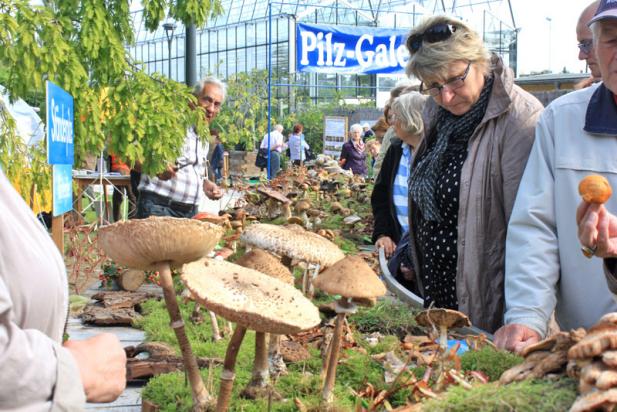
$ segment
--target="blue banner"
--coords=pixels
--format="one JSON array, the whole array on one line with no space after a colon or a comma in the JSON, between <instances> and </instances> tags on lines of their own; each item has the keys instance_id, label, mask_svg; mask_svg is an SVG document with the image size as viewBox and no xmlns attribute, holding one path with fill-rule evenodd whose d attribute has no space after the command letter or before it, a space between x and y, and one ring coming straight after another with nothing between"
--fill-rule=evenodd
<instances>
[{"instance_id":1,"label":"blue banner","mask_svg":"<svg viewBox=\"0 0 617 412\"><path fill-rule=\"evenodd\" d=\"M72 165L74 162L74 120L73 97L61 88L48 80L46 83L47 133L47 160L49 164L68 164Z\"/></svg>"},{"instance_id":2,"label":"blue banner","mask_svg":"<svg viewBox=\"0 0 617 412\"><path fill-rule=\"evenodd\" d=\"M405 43L409 30L401 30L360 26L348 26L316 25L297 23L297 29L296 48L297 52L297 70L303 72L353 74L403 73L409 56Z\"/></svg>"},{"instance_id":3,"label":"blue banner","mask_svg":"<svg viewBox=\"0 0 617 412\"><path fill-rule=\"evenodd\" d=\"M72 165L68 164L55 164L52 166L53 196L53 216L55 217L72 210L72 184L73 180L72 173Z\"/></svg>"}]
</instances>

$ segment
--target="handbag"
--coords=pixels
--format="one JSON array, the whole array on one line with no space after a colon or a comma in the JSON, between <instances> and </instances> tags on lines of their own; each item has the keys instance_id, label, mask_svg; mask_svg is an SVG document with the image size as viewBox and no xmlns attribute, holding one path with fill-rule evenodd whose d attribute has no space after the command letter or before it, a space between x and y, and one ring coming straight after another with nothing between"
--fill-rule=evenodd
<instances>
[{"instance_id":1,"label":"handbag","mask_svg":"<svg viewBox=\"0 0 617 412\"><path fill-rule=\"evenodd\" d=\"M267 166L268 151L267 148L260 148L257 154L255 161L255 166L261 169L262 168L266 168Z\"/></svg>"}]
</instances>

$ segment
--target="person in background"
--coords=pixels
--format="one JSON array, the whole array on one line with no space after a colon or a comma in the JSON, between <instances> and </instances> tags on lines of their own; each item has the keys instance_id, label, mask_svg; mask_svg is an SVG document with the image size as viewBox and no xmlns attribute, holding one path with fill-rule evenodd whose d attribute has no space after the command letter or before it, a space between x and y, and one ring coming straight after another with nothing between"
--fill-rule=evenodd
<instances>
[{"instance_id":1,"label":"person in background","mask_svg":"<svg viewBox=\"0 0 617 412\"><path fill-rule=\"evenodd\" d=\"M276 124L271 132L272 133L266 133L263 138L260 145L260 149L270 149L270 173L272 177L276 176L280 170L280 157L282 152L286 147L284 140L283 132L284 128L281 124Z\"/></svg>"},{"instance_id":2,"label":"person in background","mask_svg":"<svg viewBox=\"0 0 617 412\"><path fill-rule=\"evenodd\" d=\"M306 158L306 153L305 151L310 149L310 147L306 141L303 132L303 124L297 124L293 126L293 131L288 140L288 146L290 153L290 159L294 166L298 166L302 165Z\"/></svg>"},{"instance_id":3,"label":"person in background","mask_svg":"<svg viewBox=\"0 0 617 412\"><path fill-rule=\"evenodd\" d=\"M383 140L384 136L390 127L384 116L380 116L373 126L372 125L371 129L374 133L376 141L381 145L381 144Z\"/></svg>"},{"instance_id":4,"label":"person in background","mask_svg":"<svg viewBox=\"0 0 617 412\"><path fill-rule=\"evenodd\" d=\"M393 138L384 160L380 173L377 178L371 196L371 204L374 221L372 239L377 249L384 248L386 258L390 258L403 234L409 230L408 187L408 180L413 153L419 145L423 136L424 128L422 114L427 98L417 92L411 92L400 96L393 101L390 108L391 120L397 137Z\"/></svg>"},{"instance_id":5,"label":"person in background","mask_svg":"<svg viewBox=\"0 0 617 412\"><path fill-rule=\"evenodd\" d=\"M601 81L601 74L599 70L595 53L592 33L588 25L599 5L599 0L595 0L584 9L579 17L576 28L576 33L579 51L578 56L578 60L585 60L592 75L588 78L583 80L575 85L575 90L587 87L596 82Z\"/></svg>"},{"instance_id":6,"label":"person in background","mask_svg":"<svg viewBox=\"0 0 617 412\"><path fill-rule=\"evenodd\" d=\"M114 187L114 190L112 198L113 218L114 222L118 222L120 218L121 206L124 199L124 192L119 187ZM131 169L115 155L110 154L110 171L113 172L119 173L124 176L129 176L131 172ZM132 183L129 187L125 187L127 200L129 202L128 217L130 219L134 218L136 214L137 199L133 191Z\"/></svg>"},{"instance_id":7,"label":"person in background","mask_svg":"<svg viewBox=\"0 0 617 412\"><path fill-rule=\"evenodd\" d=\"M617 74L615 67L617 52L617 3L610 0L602 0L591 23L597 61L603 81L584 89L567 94L553 101L541 116L536 129L536 139L522 179L508 229L505 285L506 301L505 324L495 335L495 344L499 347L517 352L543 338L547 332L549 320L554 310L556 320L561 329L568 330L580 327L589 328L604 314L617 311L617 304L608 289L603 273L602 259L588 259L595 253L602 257L613 256L607 240L614 231L609 220L601 216L602 208L583 204L577 209L580 199L578 188L579 181L589 174L602 174L615 189L617 182L614 164L617 151ZM608 210L617 210L617 199L614 195L605 205ZM609 268L614 268L612 259L605 259ZM585 230L587 224L598 229ZM609 225L608 232L599 225ZM614 281L609 280L609 287L614 287ZM579 228L573 223L576 215Z\"/></svg>"},{"instance_id":8,"label":"person in background","mask_svg":"<svg viewBox=\"0 0 617 412\"><path fill-rule=\"evenodd\" d=\"M215 146L211 158L210 163L213 169L217 185L219 184L222 178L223 167L224 157L224 147L220 138L219 131L216 129L210 129L210 135L214 138L214 142Z\"/></svg>"},{"instance_id":9,"label":"person in background","mask_svg":"<svg viewBox=\"0 0 617 412\"><path fill-rule=\"evenodd\" d=\"M365 149L367 153L370 157L370 170L369 175L372 176L372 171L381 146L379 141L375 139L371 139L365 143Z\"/></svg>"},{"instance_id":10,"label":"person in background","mask_svg":"<svg viewBox=\"0 0 617 412\"><path fill-rule=\"evenodd\" d=\"M362 138L365 143L366 141L366 140L374 137L375 135L371 128L370 124L365 122L362 126Z\"/></svg>"},{"instance_id":11,"label":"person in background","mask_svg":"<svg viewBox=\"0 0 617 412\"><path fill-rule=\"evenodd\" d=\"M463 22L447 16L433 16L412 29L406 43L410 56L406 71L422 81L420 90L432 97L426 102L424 139L414 155L409 182L410 214L409 250L416 281L426 306L456 309L468 315L473 325L492 333L503 324L504 297L505 239L510 215L518 187L533 141L536 121L543 108L538 99L514 84L513 71L503 64L501 58L487 50L480 36Z\"/></svg>"},{"instance_id":12,"label":"person in background","mask_svg":"<svg viewBox=\"0 0 617 412\"><path fill-rule=\"evenodd\" d=\"M390 145L390 141L395 135L394 129L390 124L389 114L391 102L397 97L404 93L412 90L411 82L405 81L396 85L394 88L390 90L390 97L384 108L384 119L390 126L386 132L382 140L379 154L374 165L374 176L378 176L384 156Z\"/></svg>"},{"instance_id":13,"label":"person in background","mask_svg":"<svg viewBox=\"0 0 617 412\"><path fill-rule=\"evenodd\" d=\"M62 256L48 234L0 169L0 268L0 401L0 411L76 411L85 409L85 402L112 402L123 392L126 384L126 356L118 337L109 333L101 334L85 340L68 340L63 343L63 331L66 325L69 302L66 272Z\"/></svg>"},{"instance_id":14,"label":"person in background","mask_svg":"<svg viewBox=\"0 0 617 412\"><path fill-rule=\"evenodd\" d=\"M339 160L339 166L345 170L351 170L356 175L366 176L367 172L365 143L362 139L362 126L359 124L353 124L350 128L349 137L348 141L343 144Z\"/></svg>"},{"instance_id":15,"label":"person in background","mask_svg":"<svg viewBox=\"0 0 617 412\"><path fill-rule=\"evenodd\" d=\"M222 195L221 189L212 181L207 178L206 174L208 143L198 136L193 128L188 128L182 152L175 165L169 165L166 171L156 176L141 175L138 204L137 218L145 218L152 216L166 216L190 218L195 215L203 192L209 199L219 199ZM226 87L221 81L213 77L206 77L195 85L193 92L197 98L198 104L204 111L206 121L210 124L219 113L226 94Z\"/></svg>"}]
</instances>

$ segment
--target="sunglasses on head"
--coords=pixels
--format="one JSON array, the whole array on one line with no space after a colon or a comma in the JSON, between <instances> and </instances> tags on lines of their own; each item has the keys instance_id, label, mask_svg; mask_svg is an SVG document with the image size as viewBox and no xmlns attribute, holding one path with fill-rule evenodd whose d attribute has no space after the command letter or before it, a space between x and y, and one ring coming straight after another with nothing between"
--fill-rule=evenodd
<instances>
[{"instance_id":1,"label":"sunglasses on head","mask_svg":"<svg viewBox=\"0 0 617 412\"><path fill-rule=\"evenodd\" d=\"M440 42L450 38L452 34L456 31L457 27L451 24L444 23L440 23L432 26L427 29L422 33L412 35L407 40L407 47L411 53L417 52L422 46L423 42L432 43Z\"/></svg>"}]
</instances>

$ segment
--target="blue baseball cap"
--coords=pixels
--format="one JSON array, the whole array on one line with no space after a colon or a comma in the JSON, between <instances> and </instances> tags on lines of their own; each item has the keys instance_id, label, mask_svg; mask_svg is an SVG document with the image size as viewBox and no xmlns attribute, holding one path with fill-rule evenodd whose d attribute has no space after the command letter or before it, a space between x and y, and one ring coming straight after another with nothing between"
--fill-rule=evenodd
<instances>
[{"instance_id":1,"label":"blue baseball cap","mask_svg":"<svg viewBox=\"0 0 617 412\"><path fill-rule=\"evenodd\" d=\"M617 19L617 0L601 0L597 10L594 16L590 21L588 25L590 25L595 22L600 20L607 19Z\"/></svg>"}]
</instances>

